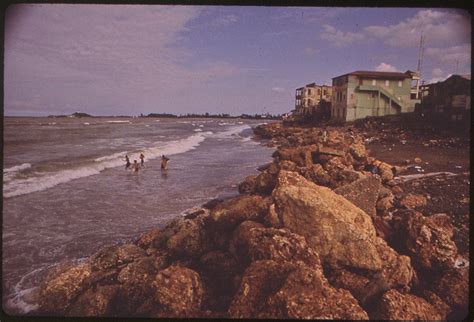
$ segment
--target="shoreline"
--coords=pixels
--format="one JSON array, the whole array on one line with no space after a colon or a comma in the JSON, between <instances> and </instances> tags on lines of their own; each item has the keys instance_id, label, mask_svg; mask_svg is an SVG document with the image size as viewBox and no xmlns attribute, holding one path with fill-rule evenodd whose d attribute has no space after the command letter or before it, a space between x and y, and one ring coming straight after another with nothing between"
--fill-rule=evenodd
<instances>
[{"instance_id":1,"label":"shoreline","mask_svg":"<svg viewBox=\"0 0 474 322\"><path fill-rule=\"evenodd\" d=\"M320 129L285 127L278 122L256 127L255 133L277 145L271 165L260 167L260 172L244 179L239 186L240 195L202 205L173 220L163 228L155 228L143 234L133 243L107 247L78 265L62 264L52 269L37 292L39 309L27 315L66 316L264 318L307 318L366 319L371 318L444 319L458 310L467 310L465 291L456 286L457 302L446 296L443 290L430 288L424 272L436 273L433 279L441 285L466 284L466 274L452 268L458 254L452 239L453 230L445 216L428 217L408 207L409 201L400 209L394 197L401 188L393 182L394 170L380 165L376 175L363 170L370 161L362 136L333 129L324 135ZM444 253L433 242L421 239L421 247L410 245L421 238L413 227L424 226L441 241ZM399 234L409 235L409 241L400 245ZM423 202L411 196L411 203Z\"/></svg>"}]
</instances>

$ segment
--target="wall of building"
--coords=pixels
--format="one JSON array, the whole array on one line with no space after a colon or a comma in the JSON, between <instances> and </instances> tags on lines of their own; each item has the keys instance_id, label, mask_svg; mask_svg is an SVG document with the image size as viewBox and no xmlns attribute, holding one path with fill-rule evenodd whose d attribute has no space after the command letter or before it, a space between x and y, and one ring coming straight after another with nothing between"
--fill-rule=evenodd
<instances>
[{"instance_id":1,"label":"wall of building","mask_svg":"<svg viewBox=\"0 0 474 322\"><path fill-rule=\"evenodd\" d=\"M341 77L333 79L333 90L331 114L331 118L339 120L351 121L371 116L379 116L399 114L400 113L413 112L415 103L410 99L411 78L401 79L377 79L360 77L355 75L346 75ZM386 95L381 94L377 91L358 91L359 85L375 86L390 94L393 97L390 100ZM395 101L400 104L395 104Z\"/></svg>"}]
</instances>

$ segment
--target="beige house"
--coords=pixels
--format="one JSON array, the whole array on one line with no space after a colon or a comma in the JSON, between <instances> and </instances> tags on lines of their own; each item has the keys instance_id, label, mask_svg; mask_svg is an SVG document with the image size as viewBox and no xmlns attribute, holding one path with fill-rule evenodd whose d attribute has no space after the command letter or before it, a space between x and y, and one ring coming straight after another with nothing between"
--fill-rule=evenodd
<instances>
[{"instance_id":1,"label":"beige house","mask_svg":"<svg viewBox=\"0 0 474 322\"><path fill-rule=\"evenodd\" d=\"M314 82L303 87L296 89L295 98L295 109L292 115L297 119L302 119L306 117L314 115L318 113L323 109L324 103L328 104L331 102L332 92L332 87L327 85L318 85Z\"/></svg>"}]
</instances>

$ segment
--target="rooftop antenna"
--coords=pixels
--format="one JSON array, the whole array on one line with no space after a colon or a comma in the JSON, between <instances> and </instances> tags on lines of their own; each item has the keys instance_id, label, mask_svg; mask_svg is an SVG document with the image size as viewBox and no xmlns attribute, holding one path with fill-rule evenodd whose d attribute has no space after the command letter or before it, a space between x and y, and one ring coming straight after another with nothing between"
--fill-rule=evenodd
<instances>
[{"instance_id":1,"label":"rooftop antenna","mask_svg":"<svg viewBox=\"0 0 474 322\"><path fill-rule=\"evenodd\" d=\"M420 41L419 49L418 62L417 73L416 92L416 99L419 99L419 89L420 85L421 73L423 61L423 55L425 38L423 34L421 34Z\"/></svg>"}]
</instances>

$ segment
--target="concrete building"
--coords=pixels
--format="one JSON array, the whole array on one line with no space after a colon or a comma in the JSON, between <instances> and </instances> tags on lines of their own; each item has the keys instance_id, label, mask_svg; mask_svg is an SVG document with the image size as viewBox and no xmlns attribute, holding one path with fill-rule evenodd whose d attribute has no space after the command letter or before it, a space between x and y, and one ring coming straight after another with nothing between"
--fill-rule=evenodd
<instances>
[{"instance_id":1,"label":"concrete building","mask_svg":"<svg viewBox=\"0 0 474 322\"><path fill-rule=\"evenodd\" d=\"M427 115L436 115L446 120L459 121L467 119L469 115L471 106L471 97L470 93L471 89L471 75L452 75L444 81L425 85L422 86L422 100L421 104L423 113Z\"/></svg>"},{"instance_id":2,"label":"concrete building","mask_svg":"<svg viewBox=\"0 0 474 322\"><path fill-rule=\"evenodd\" d=\"M415 106L420 100L416 98L417 94L412 97L412 82L416 81L418 75L414 72L408 71L404 73L397 72L355 71L350 73L333 78L333 91L331 107L331 119L346 121L352 121L370 116L380 116L404 113L413 112Z\"/></svg>"},{"instance_id":3,"label":"concrete building","mask_svg":"<svg viewBox=\"0 0 474 322\"><path fill-rule=\"evenodd\" d=\"M328 104L330 104L332 95L332 87L327 85L318 85L314 82L303 87L296 89L295 98L295 109L292 115L297 119L302 119L319 114L323 114L326 109L329 113Z\"/></svg>"}]
</instances>

